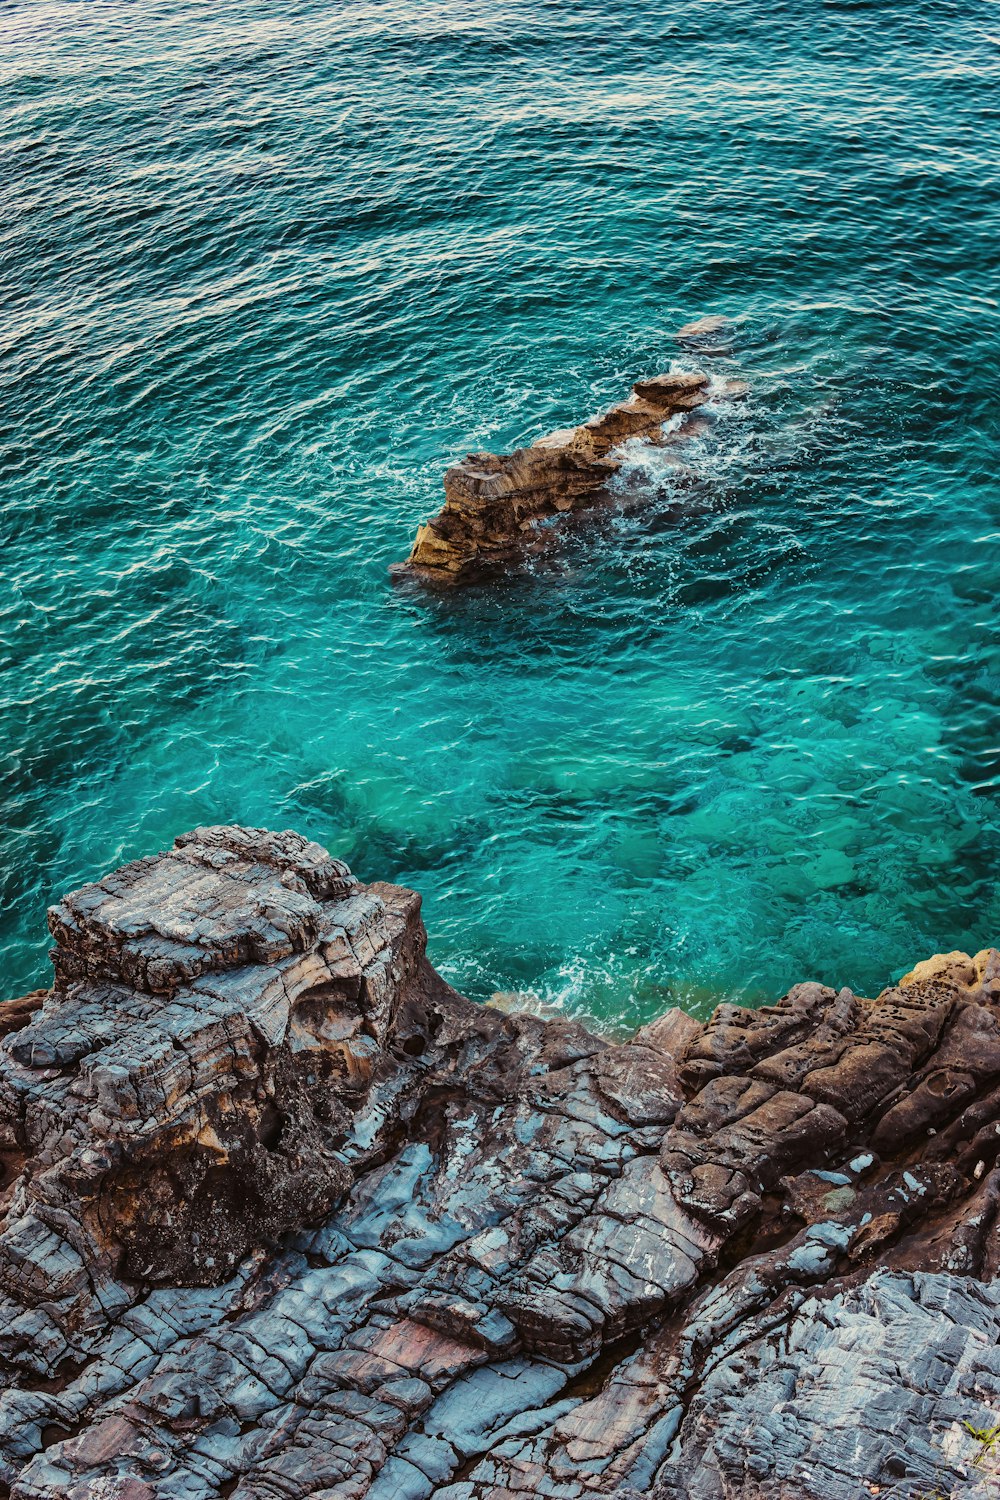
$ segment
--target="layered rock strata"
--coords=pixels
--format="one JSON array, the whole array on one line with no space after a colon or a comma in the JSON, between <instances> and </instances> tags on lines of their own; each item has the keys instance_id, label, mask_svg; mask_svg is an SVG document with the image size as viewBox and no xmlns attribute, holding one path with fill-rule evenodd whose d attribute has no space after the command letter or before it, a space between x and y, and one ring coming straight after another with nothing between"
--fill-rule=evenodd
<instances>
[{"instance_id":1,"label":"layered rock strata","mask_svg":"<svg viewBox=\"0 0 1000 1500\"><path fill-rule=\"evenodd\" d=\"M710 399L710 377L699 372L672 372L636 382L628 398L577 427L555 431L509 454L473 453L445 473L445 504L438 514L419 529L407 561L390 569L393 580L445 585L467 582L546 545L553 517L589 507L604 495L604 487L622 465L621 445L636 437L656 446L682 440L685 435L683 419ZM734 381L727 390L735 396L746 389ZM677 417L681 424L664 427Z\"/></svg>"},{"instance_id":2,"label":"layered rock strata","mask_svg":"<svg viewBox=\"0 0 1000 1500\"><path fill-rule=\"evenodd\" d=\"M51 912L55 987L0 1008L0 1371L0 1486L14 1500L334 1500L499 1500L512 1495L823 1500L996 1493L995 1429L1000 1421L1000 953L952 954L923 965L874 1000L808 983L758 1012L722 1005L705 1026L676 1010L620 1045L571 1023L471 1005L428 965L417 896L394 886L358 884L342 864L294 834L212 827L69 896Z\"/></svg>"}]
</instances>

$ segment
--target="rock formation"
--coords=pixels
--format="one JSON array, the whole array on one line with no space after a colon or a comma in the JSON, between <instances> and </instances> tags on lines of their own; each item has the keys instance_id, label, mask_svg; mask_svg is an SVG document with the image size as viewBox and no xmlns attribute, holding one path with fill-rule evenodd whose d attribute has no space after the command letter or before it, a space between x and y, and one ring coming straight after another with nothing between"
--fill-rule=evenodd
<instances>
[{"instance_id":1,"label":"rock formation","mask_svg":"<svg viewBox=\"0 0 1000 1500\"><path fill-rule=\"evenodd\" d=\"M606 484L622 465L618 448L632 437L654 444L679 441L685 434L683 425L665 432L663 424L703 406L710 397L709 376L694 372L672 372L637 382L628 398L577 427L555 431L508 455L473 453L445 473L445 503L439 514L420 528L407 561L390 569L394 580L446 585L465 582L547 544L552 517L594 505ZM729 394L741 394L745 387L732 381Z\"/></svg>"},{"instance_id":2,"label":"rock formation","mask_svg":"<svg viewBox=\"0 0 1000 1500\"><path fill-rule=\"evenodd\" d=\"M0 1006L0 1490L12 1500L361 1500L502 1500L509 1496L815 1500L995 1494L994 1432L1000 1419L1000 953L950 954L922 965L873 1001L808 982L757 1013L724 1004L705 1026L675 1010L619 1045L572 1024L473 1005L451 990L428 964L418 896L394 886L358 884L342 864L294 834L210 827L65 898L52 912L54 989Z\"/></svg>"}]
</instances>

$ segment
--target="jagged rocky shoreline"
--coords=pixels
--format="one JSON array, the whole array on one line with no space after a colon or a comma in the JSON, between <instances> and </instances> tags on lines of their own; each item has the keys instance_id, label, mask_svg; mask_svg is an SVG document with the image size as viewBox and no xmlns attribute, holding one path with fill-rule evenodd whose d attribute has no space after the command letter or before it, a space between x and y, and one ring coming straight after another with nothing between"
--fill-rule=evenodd
<instances>
[{"instance_id":1,"label":"jagged rocky shoreline","mask_svg":"<svg viewBox=\"0 0 1000 1500\"><path fill-rule=\"evenodd\" d=\"M55 987L0 1006L0 1490L15 1500L302 1500L499 1500L510 1495L818 1500L995 1494L992 1433L1000 1406L1000 1167L1000 952L936 957L873 1000L807 982L757 1013L726 1004L704 1025L675 1010L619 1045L571 1024L474 1005L454 992L427 963L419 897L394 885L360 885L340 862L293 834L211 827L70 895L51 911Z\"/></svg>"}]
</instances>

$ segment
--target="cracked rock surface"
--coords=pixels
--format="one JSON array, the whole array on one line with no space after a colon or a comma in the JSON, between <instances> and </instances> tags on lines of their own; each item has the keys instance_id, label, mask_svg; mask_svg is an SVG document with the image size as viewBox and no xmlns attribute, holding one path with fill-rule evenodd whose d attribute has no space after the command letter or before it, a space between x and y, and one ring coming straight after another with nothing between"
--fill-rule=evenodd
<instances>
[{"instance_id":1,"label":"cracked rock surface","mask_svg":"<svg viewBox=\"0 0 1000 1500\"><path fill-rule=\"evenodd\" d=\"M485 452L470 454L444 474L445 502L439 514L420 527L407 560L389 569L394 580L444 586L469 582L546 547L552 536L551 523L558 515L593 507L606 495L605 486L622 466L621 445L633 438L668 449L706 426L703 409L712 398L744 395L746 387L736 380L714 388L706 373L673 371L636 382L627 398L575 428L557 430L505 456Z\"/></svg>"},{"instance_id":2,"label":"cracked rock surface","mask_svg":"<svg viewBox=\"0 0 1000 1500\"><path fill-rule=\"evenodd\" d=\"M990 1435L1000 1422L1000 952L939 955L873 1000L807 982L759 1012L724 1004L705 1026L675 1010L619 1045L571 1023L475 1006L452 991L428 964L418 896L395 886L359 884L343 864L293 833L205 827L69 896L50 912L55 986L0 1007L0 1492L14 1500L350 1500L502 1500L510 1495L817 1500L995 1495L1000 1475Z\"/></svg>"}]
</instances>

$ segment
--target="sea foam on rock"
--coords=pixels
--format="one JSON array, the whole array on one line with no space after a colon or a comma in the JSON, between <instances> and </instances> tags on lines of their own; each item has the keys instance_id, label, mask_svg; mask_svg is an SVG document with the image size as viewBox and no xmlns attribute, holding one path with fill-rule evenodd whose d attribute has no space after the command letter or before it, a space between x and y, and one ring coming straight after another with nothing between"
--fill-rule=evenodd
<instances>
[{"instance_id":1,"label":"sea foam on rock","mask_svg":"<svg viewBox=\"0 0 1000 1500\"><path fill-rule=\"evenodd\" d=\"M74 893L53 909L55 987L0 1007L0 1340L0 1477L14 1500L376 1499L496 1500L509 1495L858 1499L863 1495L990 1494L992 1453L971 1431L995 1427L1000 1399L1000 1167L1000 952L941 955L872 1000L807 982L759 1012L723 1004L705 1026L676 1010L617 1045L570 1023L470 1004L428 964L418 896L395 886L359 884L343 864L294 834L211 827Z\"/></svg>"},{"instance_id":2,"label":"sea foam on rock","mask_svg":"<svg viewBox=\"0 0 1000 1500\"><path fill-rule=\"evenodd\" d=\"M638 438L655 445L678 442L685 434L684 424L666 431L664 425L705 405L712 393L709 377L701 372L669 372L638 381L627 399L576 427L553 432L510 454L472 453L444 474L445 502L439 514L420 527L407 561L390 568L393 580L445 585L467 582L546 545L547 522L560 514L593 506L623 464L618 449L629 440ZM734 383L731 395L742 395L746 388Z\"/></svg>"}]
</instances>

